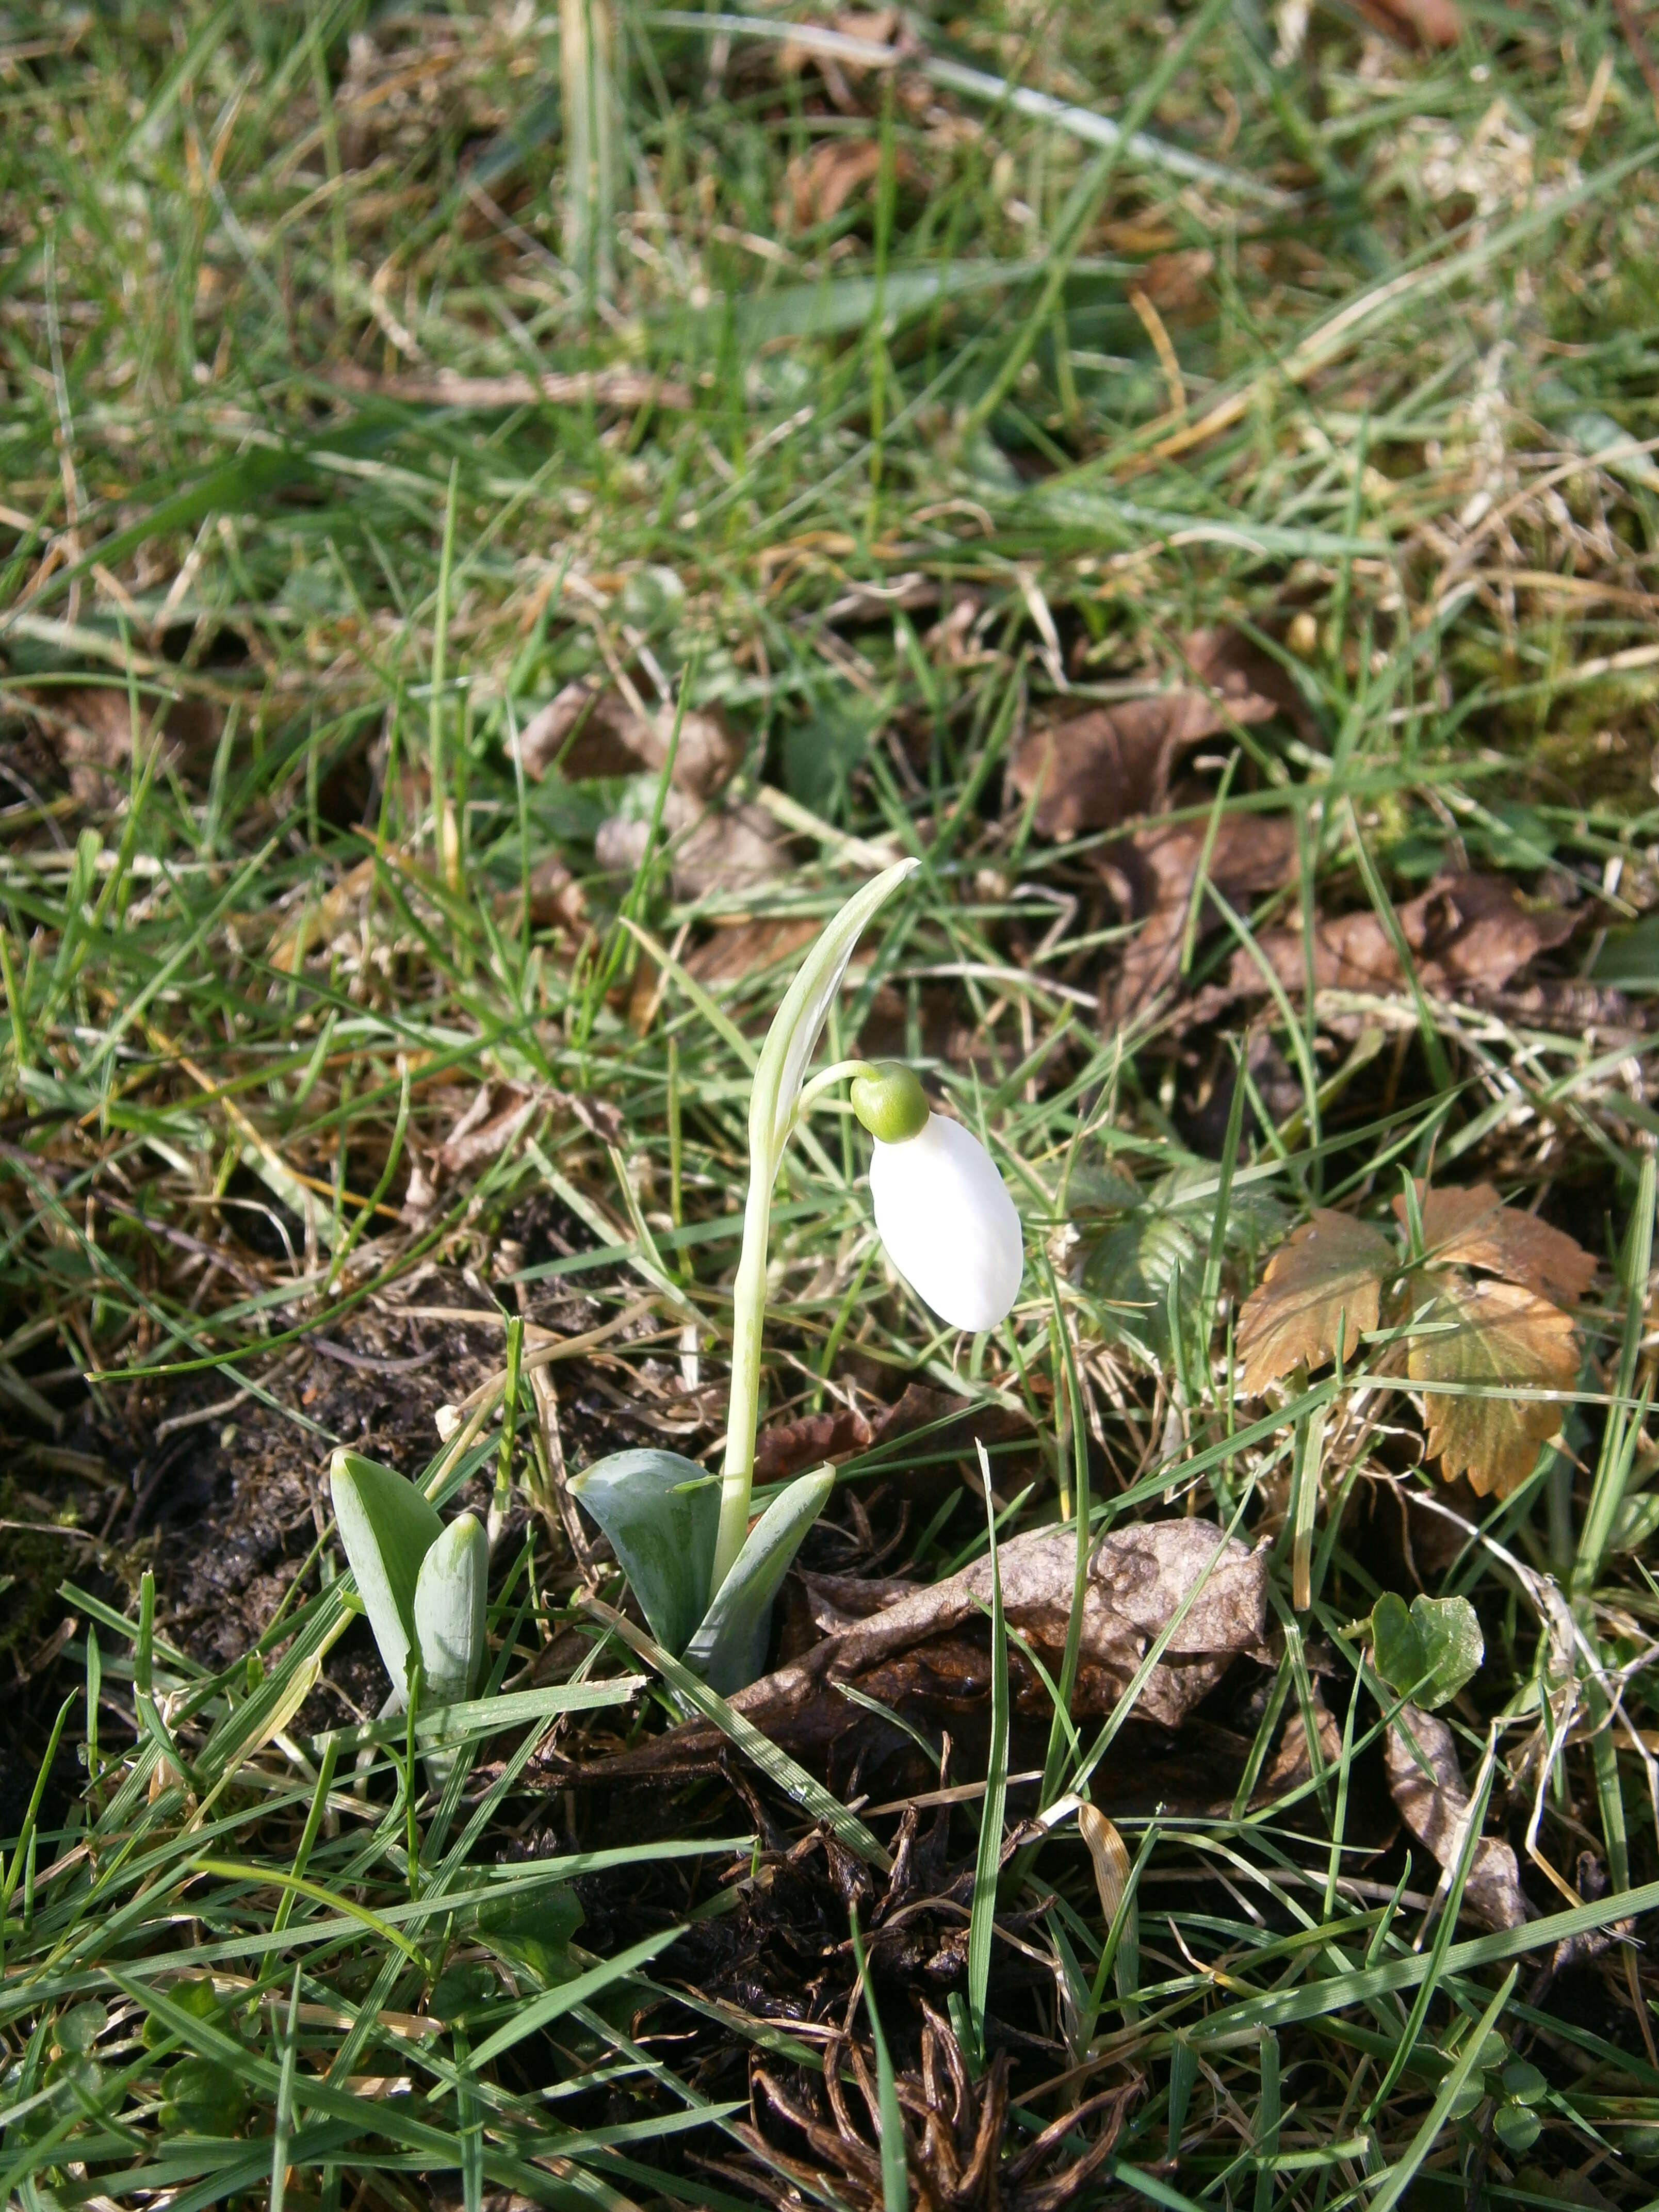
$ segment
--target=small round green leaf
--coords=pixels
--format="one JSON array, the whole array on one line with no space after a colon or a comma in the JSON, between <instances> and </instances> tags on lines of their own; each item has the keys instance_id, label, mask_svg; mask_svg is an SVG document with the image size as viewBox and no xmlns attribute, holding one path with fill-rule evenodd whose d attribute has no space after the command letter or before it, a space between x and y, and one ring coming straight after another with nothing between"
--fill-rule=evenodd
<instances>
[{"instance_id":1,"label":"small round green leaf","mask_svg":"<svg viewBox=\"0 0 1659 2212\"><path fill-rule=\"evenodd\" d=\"M1371 1618L1373 1662L1379 1676L1389 1686L1426 1711L1445 1705L1473 1678L1484 1660L1484 1638L1474 1607L1462 1596L1436 1599L1419 1595L1408 1608L1397 1595L1389 1591L1378 1599Z\"/></svg>"},{"instance_id":2,"label":"small round green leaf","mask_svg":"<svg viewBox=\"0 0 1659 2212\"><path fill-rule=\"evenodd\" d=\"M1496 2111L1493 2120L1494 2133L1507 2149L1518 2153L1529 2149L1541 2133L1542 2123L1538 2114L1526 2106L1516 2105L1503 2105Z\"/></svg>"}]
</instances>

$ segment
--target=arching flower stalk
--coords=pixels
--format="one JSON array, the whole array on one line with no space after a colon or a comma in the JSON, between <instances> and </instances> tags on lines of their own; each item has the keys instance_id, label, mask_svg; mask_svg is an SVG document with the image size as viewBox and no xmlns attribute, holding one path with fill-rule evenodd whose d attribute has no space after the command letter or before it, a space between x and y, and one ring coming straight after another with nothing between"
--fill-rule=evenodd
<instances>
[{"instance_id":1,"label":"arching flower stalk","mask_svg":"<svg viewBox=\"0 0 1659 2212\"><path fill-rule=\"evenodd\" d=\"M749 1523L758 1414L771 1201L785 1147L802 1116L830 1085L850 1078L853 1109L876 1140L871 1181L878 1228L896 1268L919 1297L951 1326L981 1330L1000 1322L1017 1297L1023 1265L1020 1225L1011 1199L982 1144L961 1125L931 1112L913 1070L846 1060L805 1079L832 1003L864 926L919 864L906 860L871 880L832 919L808 956L776 1014L756 1071L749 1116L750 1178L733 1300L733 1346L726 1442L718 1486L696 1462L654 1447L609 1455L575 1478L570 1487L605 1534L659 1644L724 1693L752 1680L764 1665L773 1601L799 1546L835 1486L828 1467L789 1483L751 1529Z\"/></svg>"}]
</instances>

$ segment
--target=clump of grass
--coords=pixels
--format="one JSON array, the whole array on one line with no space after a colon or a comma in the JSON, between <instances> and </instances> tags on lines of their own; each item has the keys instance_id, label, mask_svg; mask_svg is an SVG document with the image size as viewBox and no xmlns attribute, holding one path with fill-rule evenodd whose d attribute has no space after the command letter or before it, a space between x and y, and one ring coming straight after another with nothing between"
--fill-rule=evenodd
<instances>
[{"instance_id":1,"label":"clump of grass","mask_svg":"<svg viewBox=\"0 0 1659 2212\"><path fill-rule=\"evenodd\" d=\"M1470 11L1462 46L1416 56L1332 15L1297 58L1252 11L916 19L890 66L868 26L571 8L541 17L142 9L0 22L0 1396L46 1449L13 1519L45 1525L76 1463L125 1499L128 1462L177 1408L289 1426L309 1461L343 1438L307 1401L305 1347L416 1358L477 1314L486 1387L422 1474L437 1495L489 1497L507 1323L522 1312L524 1366L495 1559L490 1695L460 1722L451 1774L429 1790L402 1724L348 1713L355 1630L320 1509L234 1663L209 1665L166 1599L200 1559L176 1527L151 1586L121 1580L118 1554L9 1530L3 1593L25 1628L5 1753L20 1823L3 1861L0 2174L29 2206L759 2201L802 2142L750 2127L750 2060L791 2070L794 2097L856 2045L890 2131L919 2075L923 1989L943 1999L978 2096L1011 2067L1002 2148L1123 2090L1121 2135L1089 2185L1173 2207L1644 2198L1655 2142L1650 1979L1630 1935L1659 1904L1649 1683L1654 125L1620 33L1589 8ZM702 1778L640 1798L587 1772L649 1743L675 1710L589 1601L617 1595L562 1489L566 1460L670 1427L712 1455L720 1426L747 1073L793 950L851 872L915 851L918 895L837 1016L840 1044L902 1050L927 1066L1018 1181L1032 1294L995 1340L927 1333L869 1233L852 1132L821 1133L786 1170L775 1240L769 1415L879 1410L910 1381L1013 1419L993 1515L1012 1533L1191 1509L1276 1544L1269 1656L1243 1700L1206 1717L1243 1783L1216 1805L1149 1757L1127 1713L1078 1737L1042 1718L1048 1802L1086 1778L1133 1867L1106 1912L1075 1826L1019 1827L1037 1801L995 1760L948 1777L929 1894L969 1925L956 1978L922 1984L884 1941L896 1815L830 1797L797 1760L742 1739L730 1784ZM1509 1499L1443 1491L1397 1397L1383 1431L1340 1415L1332 1376L1237 1403L1231 1316L1283 1224L1312 1204L1376 1211L1406 1175L1490 1180L1551 1211L1601 1258L1577 1404ZM1206 739L1165 823L1294 824L1284 880L1237 900L1194 882L1171 989L1128 1025L1099 1018L1127 942L1113 823L1058 845L1004 796L1009 757L1034 720L1147 689L1200 623L1249 631L1304 711ZM1357 1629L1386 1582L1466 1595L1481 1614L1486 1668L1448 1712L1489 1821L1519 1846L1535 1917L1482 1931L1445 1906L1478 1838L1443 1872L1401 1839ZM1501 991L1267 991L1200 1019L1195 996L1270 930L1408 900L1464 870L1586 917L1571 946ZM691 866L649 769L536 781L513 744L538 707L621 672L648 711L681 689L740 735L733 794L770 822L786 864L758 884ZM846 1463L831 1565L933 1579L990 1540L951 1495L902 1524L890 1447ZM856 2007L844 1896L830 1925L795 1847L817 1823L846 1855L871 1979ZM805 1960L791 2013L727 1972L734 1930Z\"/></svg>"}]
</instances>

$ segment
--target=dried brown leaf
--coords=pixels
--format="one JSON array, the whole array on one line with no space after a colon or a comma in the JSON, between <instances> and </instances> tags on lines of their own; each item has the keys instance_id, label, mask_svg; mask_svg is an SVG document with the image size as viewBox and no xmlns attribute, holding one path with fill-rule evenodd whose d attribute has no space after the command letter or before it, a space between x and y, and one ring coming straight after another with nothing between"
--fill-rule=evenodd
<instances>
[{"instance_id":1,"label":"dried brown leaf","mask_svg":"<svg viewBox=\"0 0 1659 2212\"><path fill-rule=\"evenodd\" d=\"M839 1407L786 1422L774 1424L761 1431L757 1440L754 1474L757 1482L770 1483L786 1480L808 1468L866 1449L874 1435L869 1420L855 1407Z\"/></svg>"},{"instance_id":2,"label":"dried brown leaf","mask_svg":"<svg viewBox=\"0 0 1659 2212\"><path fill-rule=\"evenodd\" d=\"M795 958L819 932L813 921L774 915L722 919L705 941L690 950L684 963L688 971L706 985L735 982L761 969Z\"/></svg>"},{"instance_id":3,"label":"dried brown leaf","mask_svg":"<svg viewBox=\"0 0 1659 2212\"><path fill-rule=\"evenodd\" d=\"M1270 1258L1261 1283L1242 1309L1237 1334L1241 1389L1252 1395L1304 1360L1312 1366L1335 1356L1340 1342L1343 1359L1352 1358L1361 1335L1379 1325L1381 1286L1398 1268L1398 1256L1389 1239L1371 1225L1331 1209L1320 1209Z\"/></svg>"},{"instance_id":4,"label":"dried brown leaf","mask_svg":"<svg viewBox=\"0 0 1659 2212\"><path fill-rule=\"evenodd\" d=\"M1446 878L1395 911L1422 987L1432 995L1488 994L1503 988L1541 951L1561 944L1575 927L1574 915L1561 910L1528 907L1507 878L1467 874ZM1375 911L1365 908L1346 915L1316 918L1311 933L1315 988L1389 995L1402 987L1404 975L1395 937ZM1260 952L1287 993L1300 994L1307 988L1307 953L1302 928L1267 929L1256 939ZM1215 1012L1234 996L1261 996L1269 989L1260 963L1242 947L1231 962L1225 985L1206 1000L1206 1011Z\"/></svg>"},{"instance_id":5,"label":"dried brown leaf","mask_svg":"<svg viewBox=\"0 0 1659 2212\"><path fill-rule=\"evenodd\" d=\"M1099 858L1100 869L1125 915L1143 924L1126 949L1107 1011L1120 1024L1177 978L1187 919L1209 825L1188 821L1159 829L1145 829L1115 842ZM1291 878L1297 864L1295 828L1285 816L1224 814L1218 824L1205 879L1232 903L1278 887ZM1200 919L1212 927L1213 911L1206 908Z\"/></svg>"},{"instance_id":6,"label":"dried brown leaf","mask_svg":"<svg viewBox=\"0 0 1659 2212\"><path fill-rule=\"evenodd\" d=\"M873 1594L891 1601L860 1614L866 1596L848 1577L811 1577L807 1583L814 1615L835 1626L815 1647L735 1695L733 1707L792 1754L825 1772L866 1757L872 1724L867 1711L840 1694L842 1684L926 1727L948 1729L957 1743L988 1716L992 1674L986 1616L991 1589L989 1563L984 1558L936 1586L918 1588L884 1579ZM1170 1731L1182 1725L1242 1655L1263 1656L1267 1560L1206 1520L1182 1518L1110 1530L1091 1554L1072 1713L1077 1717L1110 1711L1140 1665L1148 1647L1190 1595L1192 1601L1139 1694L1133 1719ZM1073 1593L1077 1538L1069 1527L1034 1529L1000 1547L1007 1626L1053 1668L1063 1660ZM693 1722L605 1765L610 1773L702 1771L724 1741L717 1730ZM1045 1735L1050 1698L1016 1644L1008 1656L1016 1709L1039 1713ZM1212 1764L1200 1758L1182 1794L1206 1805L1218 1796ZM1171 1769L1159 1768L1158 1795L1166 1796Z\"/></svg>"},{"instance_id":7,"label":"dried brown leaf","mask_svg":"<svg viewBox=\"0 0 1659 2212\"><path fill-rule=\"evenodd\" d=\"M556 763L569 780L626 776L662 769L672 737L676 710L666 704L643 716L622 693L587 677L573 681L533 714L519 734L516 750L528 776L539 781ZM723 787L743 760L744 742L718 710L689 708L682 714L672 783L681 793L708 799Z\"/></svg>"},{"instance_id":8,"label":"dried brown leaf","mask_svg":"<svg viewBox=\"0 0 1659 2212\"><path fill-rule=\"evenodd\" d=\"M1453 0L1359 0L1364 14L1400 42L1422 47L1443 49L1458 45L1462 34L1462 18Z\"/></svg>"},{"instance_id":9,"label":"dried brown leaf","mask_svg":"<svg viewBox=\"0 0 1659 2212\"><path fill-rule=\"evenodd\" d=\"M822 140L809 153L791 161L785 175L785 195L775 211L779 228L804 229L834 220L854 192L874 179L881 167L882 153L878 139L833 137Z\"/></svg>"},{"instance_id":10,"label":"dried brown leaf","mask_svg":"<svg viewBox=\"0 0 1659 2212\"><path fill-rule=\"evenodd\" d=\"M1477 1494L1506 1496L1530 1474L1540 1445L1559 1431L1565 1409L1559 1403L1514 1396L1517 1389L1571 1390L1580 1363L1571 1317L1536 1291L1513 1283L1489 1279L1470 1284L1451 1278L1424 1317L1426 1323L1448 1325L1412 1339L1407 1370L1413 1381L1459 1384L1470 1395L1425 1392L1426 1453L1441 1460L1440 1474L1448 1481L1466 1472Z\"/></svg>"},{"instance_id":11,"label":"dried brown leaf","mask_svg":"<svg viewBox=\"0 0 1659 2212\"><path fill-rule=\"evenodd\" d=\"M1506 1206L1492 1185L1429 1190L1420 1181L1417 1184L1428 1265L1432 1267L1464 1266L1486 1269L1538 1292L1560 1305L1575 1305L1589 1286L1595 1273L1596 1259L1570 1236L1520 1208ZM1395 1215L1404 1221L1407 1207L1402 1195L1392 1200Z\"/></svg>"},{"instance_id":12,"label":"dried brown leaf","mask_svg":"<svg viewBox=\"0 0 1659 2212\"><path fill-rule=\"evenodd\" d=\"M1179 751L1235 726L1261 722L1298 707L1279 667L1233 630L1220 629L1194 634L1184 641L1182 654L1192 672L1187 681L1151 697L1097 708L1030 732L1018 747L1009 768L1010 782L1023 808L1036 796L1035 828L1042 837L1065 841L1091 830L1113 828L1139 814L1156 812L1168 802L1172 768Z\"/></svg>"},{"instance_id":13,"label":"dried brown leaf","mask_svg":"<svg viewBox=\"0 0 1659 2212\"><path fill-rule=\"evenodd\" d=\"M1455 1868L1462 1856L1471 1802L1457 1757L1453 1733L1443 1719L1407 1705L1387 1729L1386 1761L1390 1793L1405 1822L1444 1869ZM1499 1838L1482 1838L1474 1846L1462 1899L1472 1914L1491 1929L1520 1926L1528 1917L1516 1855L1510 1845Z\"/></svg>"},{"instance_id":14,"label":"dried brown leaf","mask_svg":"<svg viewBox=\"0 0 1659 2212\"><path fill-rule=\"evenodd\" d=\"M717 890L731 892L755 889L779 879L787 868L787 848L771 814L756 803L724 800L704 807L677 787L665 793L662 820L675 896L690 901ZM595 855L602 867L631 876L644 859L651 824L639 817L617 816L602 823L595 840Z\"/></svg>"}]
</instances>

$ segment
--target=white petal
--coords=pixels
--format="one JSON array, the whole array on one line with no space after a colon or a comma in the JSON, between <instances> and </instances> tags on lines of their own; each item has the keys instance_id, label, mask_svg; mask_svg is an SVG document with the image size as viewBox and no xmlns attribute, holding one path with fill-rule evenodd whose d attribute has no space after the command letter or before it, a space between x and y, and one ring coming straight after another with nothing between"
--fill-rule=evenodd
<instances>
[{"instance_id":1,"label":"white petal","mask_svg":"<svg viewBox=\"0 0 1659 2212\"><path fill-rule=\"evenodd\" d=\"M901 1275L927 1305L952 1327L977 1331L993 1328L1006 1316L1018 1297L1023 1269L1022 1229L1013 1203L989 1154L970 1131L954 1121L933 1114L920 1134L896 1146L875 1141L870 1175L876 1222L888 1255Z\"/></svg>"}]
</instances>

